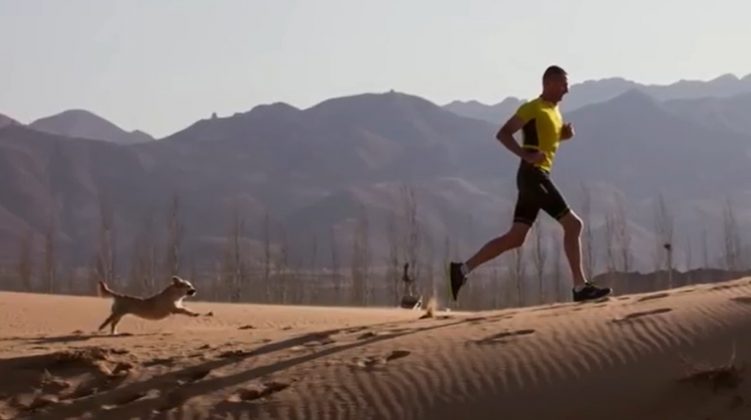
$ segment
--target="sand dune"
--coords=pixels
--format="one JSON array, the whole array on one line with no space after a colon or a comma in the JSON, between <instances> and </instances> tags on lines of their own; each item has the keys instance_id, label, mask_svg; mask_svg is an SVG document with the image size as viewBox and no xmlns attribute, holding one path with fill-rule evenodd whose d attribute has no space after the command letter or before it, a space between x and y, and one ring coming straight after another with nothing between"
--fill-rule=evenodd
<instances>
[{"instance_id":1,"label":"sand dune","mask_svg":"<svg viewBox=\"0 0 751 420\"><path fill-rule=\"evenodd\" d=\"M191 303L189 307L212 316L193 318L175 316L161 322L149 322L126 316L119 327L121 336L112 337L93 331L107 315L108 299L0 293L0 418L62 419L67 418L112 418L345 419L707 419L738 419L751 417L751 394L744 367L751 354L751 277L724 283L693 286L657 293L614 297L606 301L581 304L572 303L475 313L436 312L433 318L419 319L423 313L396 309L331 308Z\"/></svg>"}]
</instances>

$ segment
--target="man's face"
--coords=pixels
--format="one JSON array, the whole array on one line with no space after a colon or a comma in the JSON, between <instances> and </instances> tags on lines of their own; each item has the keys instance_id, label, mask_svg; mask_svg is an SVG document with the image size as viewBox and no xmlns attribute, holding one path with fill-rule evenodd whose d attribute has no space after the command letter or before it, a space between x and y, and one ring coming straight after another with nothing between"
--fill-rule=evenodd
<instances>
[{"instance_id":1,"label":"man's face","mask_svg":"<svg viewBox=\"0 0 751 420\"><path fill-rule=\"evenodd\" d=\"M548 92L549 96L557 102L561 100L564 95L568 93L568 81L566 75L551 75L545 83L545 90Z\"/></svg>"}]
</instances>

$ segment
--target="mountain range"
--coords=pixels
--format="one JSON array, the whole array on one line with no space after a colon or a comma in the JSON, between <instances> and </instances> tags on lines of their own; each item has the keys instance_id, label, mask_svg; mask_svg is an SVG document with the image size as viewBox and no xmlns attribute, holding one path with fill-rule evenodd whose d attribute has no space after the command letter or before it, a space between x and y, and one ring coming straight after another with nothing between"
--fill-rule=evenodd
<instances>
[{"instance_id":1,"label":"mountain range","mask_svg":"<svg viewBox=\"0 0 751 420\"><path fill-rule=\"evenodd\" d=\"M410 251L410 202L415 204L420 259L465 258L487 240L507 229L515 196L515 170L519 162L493 138L499 126L488 119L469 117L416 96L393 91L333 98L303 110L284 103L261 105L229 117L204 119L158 141L145 134L128 133L86 111L67 112L26 125L0 122L0 262L10 271L17 263L23 239L31 232L37 261L42 261L45 234L53 225L59 261L67 267L89 266L99 246L101 214L112 214L119 268L124 271L144 236L164 247L169 205L177 196L183 233L183 261L210 270L222 261L237 216L241 247L250 264L261 264L267 236L275 259L299 268L328 267L332 261L331 243L336 243L336 261L344 267L352 261L355 233L366 231L372 265L384 266L395 236L402 261ZM621 202L632 258L630 270L654 269L657 236L654 218L658 195L662 195L675 221L676 264L698 266L706 248L710 265L722 262L725 204L732 203L734 231L744 241L751 226L751 136L748 131L751 93L740 90L749 80L723 77L703 84L684 82L662 87L637 85L619 92L613 79L573 86L564 116L575 125L577 136L561 146L553 172L554 178L576 211L583 215L582 184L590 191L591 212L586 219L592 226L598 271L603 271L613 239L607 237L608 222ZM556 251L560 232L546 216L542 216L549 255ZM731 96L729 83L739 89Z\"/></svg>"},{"instance_id":2,"label":"mountain range","mask_svg":"<svg viewBox=\"0 0 751 420\"><path fill-rule=\"evenodd\" d=\"M640 91L659 101L700 100L711 98L723 99L751 92L751 74L741 78L731 74L725 74L709 81L689 80L682 80L668 85L642 84L633 81L618 77L590 80L572 85L561 106L562 112L569 112L588 105L607 101L632 90ZM483 120L496 124L501 124L505 119L509 118L524 100L516 97L509 97L492 106L475 100L463 101L455 100L443 106L445 108L460 115ZM530 97L536 96L536 92L531 92Z\"/></svg>"}]
</instances>

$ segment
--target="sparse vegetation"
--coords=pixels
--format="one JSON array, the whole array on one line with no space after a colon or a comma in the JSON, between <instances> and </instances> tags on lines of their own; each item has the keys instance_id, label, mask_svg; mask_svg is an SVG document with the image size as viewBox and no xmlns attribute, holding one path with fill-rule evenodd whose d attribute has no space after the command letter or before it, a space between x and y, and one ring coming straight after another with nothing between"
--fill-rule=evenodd
<instances>
[{"instance_id":1,"label":"sparse vegetation","mask_svg":"<svg viewBox=\"0 0 751 420\"><path fill-rule=\"evenodd\" d=\"M116 265L116 222L118 216L107 195L100 194L97 250L88 269L72 268L59 259L56 237L57 225L52 219L46 227L43 246L38 256L33 245L33 230L21 237L15 266L4 271L13 274L12 289L45 292L94 293L92 285L101 279L135 293L145 295L155 292L170 272L189 276L201 288L201 298L220 301L331 305L399 306L403 303L402 268L407 263L409 277L414 280L415 299L434 297L439 304L467 310L501 308L555 301L567 301L570 276L564 262L559 228L543 214L525 244L475 272L460 302L450 302L446 281L446 267L449 261L463 256L456 250L469 248L447 233L438 249L433 234L422 219L416 188L404 185L396 196L399 212L385 213L383 229L373 229L374 211L360 203L348 224L331 225L323 239L329 243L328 257L321 249L318 235L314 231L306 232L303 244L299 243L301 236L264 212L256 229L248 229L241 206L236 201L229 210L222 254L198 260L183 252L183 244L191 239L185 235L181 201L175 193L167 202L161 230L153 208L146 208L139 228L130 237L128 264ZM707 270L709 260L709 233L706 227L701 228L702 264L692 270L676 271L673 261L673 217L663 196L658 197L654 212L657 243L663 245L655 259L656 272L634 273L632 233L627 221L625 201L622 195L615 195L601 225L585 223L583 249L591 281L617 287L620 294L655 291L671 286L730 279L745 275L741 232L732 205L726 202L722 220L723 249L718 262L726 268ZM588 186L581 185L584 196L584 219L592 220ZM686 237L685 267L691 267L690 238ZM596 246L593 225L603 234L603 246ZM597 252L605 256L604 270L596 271ZM472 231L472 216L467 216L466 231ZM377 252L377 244L386 245L385 252ZM509 219L511 208L506 208L503 221Z\"/></svg>"}]
</instances>

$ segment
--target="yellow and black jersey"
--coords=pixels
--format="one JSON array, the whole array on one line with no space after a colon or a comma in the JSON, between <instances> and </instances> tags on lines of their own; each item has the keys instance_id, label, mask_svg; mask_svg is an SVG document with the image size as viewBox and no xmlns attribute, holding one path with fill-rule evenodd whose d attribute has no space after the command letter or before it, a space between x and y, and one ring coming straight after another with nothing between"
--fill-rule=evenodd
<instances>
[{"instance_id":1,"label":"yellow and black jersey","mask_svg":"<svg viewBox=\"0 0 751 420\"><path fill-rule=\"evenodd\" d=\"M541 163L536 166L548 173L551 172L555 155L560 142L563 120L559 109L557 105L538 97L535 99L525 103L519 107L515 115L521 119L524 124L523 129L523 140L522 147L526 149L532 149L541 151L545 154L545 158Z\"/></svg>"}]
</instances>

